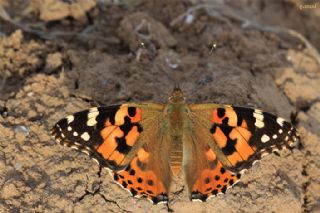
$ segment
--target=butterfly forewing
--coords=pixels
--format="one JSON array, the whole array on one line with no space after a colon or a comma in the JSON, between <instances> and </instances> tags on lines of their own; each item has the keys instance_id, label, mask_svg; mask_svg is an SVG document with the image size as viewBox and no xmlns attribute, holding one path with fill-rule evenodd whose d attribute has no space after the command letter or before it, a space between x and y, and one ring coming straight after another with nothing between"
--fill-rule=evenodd
<instances>
[{"instance_id":1,"label":"butterfly forewing","mask_svg":"<svg viewBox=\"0 0 320 213\"><path fill-rule=\"evenodd\" d=\"M114 171L113 176L115 181L125 188L129 190L133 196L145 196L155 203L167 200L167 193L170 182L170 172L166 175L161 174L161 169L168 169L168 161L159 161L160 155L164 153L156 150L162 150L166 152L165 148L158 147L162 144L170 143L165 138L161 138L160 127L164 106L156 104L124 104L106 107L97 107L87 110L79 112L62 119L53 126L52 133L57 141L64 145L77 149L87 154L98 161L101 166L108 168Z\"/></svg>"},{"instance_id":2,"label":"butterfly forewing","mask_svg":"<svg viewBox=\"0 0 320 213\"><path fill-rule=\"evenodd\" d=\"M134 107L130 107L127 105L116 105L116 106L92 108L88 110L82 111L69 116L59 121L53 128L53 133L58 141L62 144L81 150L97 160L103 166L115 170L123 169L125 156L132 150L132 148L143 129L139 122L141 119L141 109Z\"/></svg>"}]
</instances>

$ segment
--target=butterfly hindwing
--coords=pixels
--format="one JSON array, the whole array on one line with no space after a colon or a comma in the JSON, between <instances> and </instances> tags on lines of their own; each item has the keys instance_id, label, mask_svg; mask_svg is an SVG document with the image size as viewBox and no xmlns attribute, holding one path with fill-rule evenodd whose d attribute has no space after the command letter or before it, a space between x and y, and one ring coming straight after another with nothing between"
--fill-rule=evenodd
<instances>
[{"instance_id":1,"label":"butterfly hindwing","mask_svg":"<svg viewBox=\"0 0 320 213\"><path fill-rule=\"evenodd\" d=\"M132 160L125 170L117 172L114 172L114 180L122 186L130 191L133 196L140 197L144 197L149 199L155 204L168 201L168 196L169 180L171 180L170 174L160 174L158 169L153 166L155 162L153 157L142 147L138 152L136 157Z\"/></svg>"},{"instance_id":2,"label":"butterfly hindwing","mask_svg":"<svg viewBox=\"0 0 320 213\"><path fill-rule=\"evenodd\" d=\"M187 133L184 138L184 150L186 150L183 160L184 162L184 168L185 176L189 191L191 196L191 200L196 200L205 201L209 198L225 192L229 188L239 180L240 174L233 173L225 168L221 162L217 155L209 145L210 141L212 141L211 135L206 133L207 129L203 128L203 126L196 123L194 123L192 131Z\"/></svg>"}]
</instances>

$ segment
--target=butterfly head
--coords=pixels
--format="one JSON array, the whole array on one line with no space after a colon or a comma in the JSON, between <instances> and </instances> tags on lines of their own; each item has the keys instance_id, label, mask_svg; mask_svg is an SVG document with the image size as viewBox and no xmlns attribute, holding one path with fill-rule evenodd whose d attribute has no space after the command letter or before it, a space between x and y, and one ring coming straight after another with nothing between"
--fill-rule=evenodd
<instances>
[{"instance_id":1,"label":"butterfly head","mask_svg":"<svg viewBox=\"0 0 320 213\"><path fill-rule=\"evenodd\" d=\"M186 98L185 97L182 91L179 86L175 86L168 99L170 103L184 103Z\"/></svg>"}]
</instances>

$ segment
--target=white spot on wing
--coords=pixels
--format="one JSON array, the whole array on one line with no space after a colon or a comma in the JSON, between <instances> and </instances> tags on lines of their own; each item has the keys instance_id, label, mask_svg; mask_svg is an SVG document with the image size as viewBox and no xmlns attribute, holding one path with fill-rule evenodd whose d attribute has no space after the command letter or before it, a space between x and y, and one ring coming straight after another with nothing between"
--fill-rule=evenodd
<instances>
[{"instance_id":1,"label":"white spot on wing","mask_svg":"<svg viewBox=\"0 0 320 213\"><path fill-rule=\"evenodd\" d=\"M93 113L98 112L98 108L96 107L92 107L94 108L90 108L89 113Z\"/></svg>"},{"instance_id":2,"label":"white spot on wing","mask_svg":"<svg viewBox=\"0 0 320 213\"><path fill-rule=\"evenodd\" d=\"M61 127L57 124L56 126L60 132L62 131Z\"/></svg>"},{"instance_id":3,"label":"white spot on wing","mask_svg":"<svg viewBox=\"0 0 320 213\"><path fill-rule=\"evenodd\" d=\"M91 154L86 150L82 150L80 151L86 154L89 155Z\"/></svg>"},{"instance_id":4,"label":"white spot on wing","mask_svg":"<svg viewBox=\"0 0 320 213\"><path fill-rule=\"evenodd\" d=\"M72 131L72 127L70 126L68 126L67 129L68 131Z\"/></svg>"},{"instance_id":5,"label":"white spot on wing","mask_svg":"<svg viewBox=\"0 0 320 213\"><path fill-rule=\"evenodd\" d=\"M274 139L278 138L277 137L277 135L275 134L271 137Z\"/></svg>"},{"instance_id":6,"label":"white spot on wing","mask_svg":"<svg viewBox=\"0 0 320 213\"><path fill-rule=\"evenodd\" d=\"M91 158L99 165L100 165L99 161L95 158Z\"/></svg>"},{"instance_id":7,"label":"white spot on wing","mask_svg":"<svg viewBox=\"0 0 320 213\"><path fill-rule=\"evenodd\" d=\"M92 118L87 121L87 126L93 126L97 124L96 118Z\"/></svg>"},{"instance_id":8,"label":"white spot on wing","mask_svg":"<svg viewBox=\"0 0 320 213\"><path fill-rule=\"evenodd\" d=\"M263 128L265 126L263 121L264 117L261 111L256 109L255 110L253 114L253 115L256 119L255 126L259 128Z\"/></svg>"},{"instance_id":9,"label":"white spot on wing","mask_svg":"<svg viewBox=\"0 0 320 213\"><path fill-rule=\"evenodd\" d=\"M262 111L259 109L255 109L255 113L262 114Z\"/></svg>"},{"instance_id":10,"label":"white spot on wing","mask_svg":"<svg viewBox=\"0 0 320 213\"><path fill-rule=\"evenodd\" d=\"M88 117L87 126L93 126L97 124L96 118L99 114L99 112L97 108L98 107L93 107L95 108L91 108L88 114Z\"/></svg>"},{"instance_id":11,"label":"white spot on wing","mask_svg":"<svg viewBox=\"0 0 320 213\"><path fill-rule=\"evenodd\" d=\"M283 118L279 117L276 119L276 122L281 126L283 126L283 124L285 120Z\"/></svg>"},{"instance_id":12,"label":"white spot on wing","mask_svg":"<svg viewBox=\"0 0 320 213\"><path fill-rule=\"evenodd\" d=\"M72 115L70 115L66 117L67 121L68 125L69 124L74 121L74 116Z\"/></svg>"},{"instance_id":13,"label":"white spot on wing","mask_svg":"<svg viewBox=\"0 0 320 213\"><path fill-rule=\"evenodd\" d=\"M89 136L88 132L84 132L81 136L82 139L86 141L88 141L90 138L90 134Z\"/></svg>"},{"instance_id":14,"label":"white spot on wing","mask_svg":"<svg viewBox=\"0 0 320 213\"><path fill-rule=\"evenodd\" d=\"M271 138L267 135L265 134L261 137L261 141L264 143L268 142L270 139Z\"/></svg>"},{"instance_id":15,"label":"white spot on wing","mask_svg":"<svg viewBox=\"0 0 320 213\"><path fill-rule=\"evenodd\" d=\"M279 129L279 133L282 134L283 132L283 130L281 129Z\"/></svg>"},{"instance_id":16,"label":"white spot on wing","mask_svg":"<svg viewBox=\"0 0 320 213\"><path fill-rule=\"evenodd\" d=\"M73 136L78 136L78 134L75 130L75 132L73 132Z\"/></svg>"},{"instance_id":17,"label":"white spot on wing","mask_svg":"<svg viewBox=\"0 0 320 213\"><path fill-rule=\"evenodd\" d=\"M77 146L71 146L72 149L79 150L79 147Z\"/></svg>"},{"instance_id":18,"label":"white spot on wing","mask_svg":"<svg viewBox=\"0 0 320 213\"><path fill-rule=\"evenodd\" d=\"M77 142L74 142L74 145L79 146L81 146L81 144Z\"/></svg>"},{"instance_id":19,"label":"white spot on wing","mask_svg":"<svg viewBox=\"0 0 320 213\"><path fill-rule=\"evenodd\" d=\"M264 126L264 122L260 120L256 120L255 125L255 126L259 128L263 128Z\"/></svg>"},{"instance_id":20,"label":"white spot on wing","mask_svg":"<svg viewBox=\"0 0 320 213\"><path fill-rule=\"evenodd\" d=\"M84 149L90 152L93 151L88 147L84 147Z\"/></svg>"}]
</instances>

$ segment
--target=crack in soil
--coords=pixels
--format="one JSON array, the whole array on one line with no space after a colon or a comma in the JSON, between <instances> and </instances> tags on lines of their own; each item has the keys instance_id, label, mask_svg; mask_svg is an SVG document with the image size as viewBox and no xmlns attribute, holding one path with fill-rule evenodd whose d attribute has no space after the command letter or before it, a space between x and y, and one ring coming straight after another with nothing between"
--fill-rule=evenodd
<instances>
[{"instance_id":1,"label":"crack in soil","mask_svg":"<svg viewBox=\"0 0 320 213\"><path fill-rule=\"evenodd\" d=\"M74 203L74 204L80 202L85 199L85 197L89 196L90 195L94 197L95 195L99 195L106 203L112 203L116 205L122 212L132 212L130 211L129 211L120 207L120 205L115 201L107 198L100 192L101 186L101 180L99 183L99 187L95 190L92 192L91 192L86 189L84 194L77 199ZM109 209L107 209L111 211L113 210Z\"/></svg>"},{"instance_id":2,"label":"crack in soil","mask_svg":"<svg viewBox=\"0 0 320 213\"><path fill-rule=\"evenodd\" d=\"M170 208L169 202L166 203L167 211L170 212L174 212L174 210Z\"/></svg>"},{"instance_id":3,"label":"crack in soil","mask_svg":"<svg viewBox=\"0 0 320 213\"><path fill-rule=\"evenodd\" d=\"M102 180L100 178L101 178L101 174L103 167L101 166L99 166L99 169L97 173L96 173L99 178L99 179L98 187L92 192L86 189L85 190L84 194L77 199L76 200L74 203L74 204L80 202L85 199L85 197L89 196L90 195L94 197L95 195L99 195L106 203L112 203L116 205L122 212L132 212L125 209L124 209L114 200L106 198L104 194L101 193L101 188ZM111 209L108 209L108 211L115 212ZM88 180L88 175L87 178Z\"/></svg>"}]
</instances>

